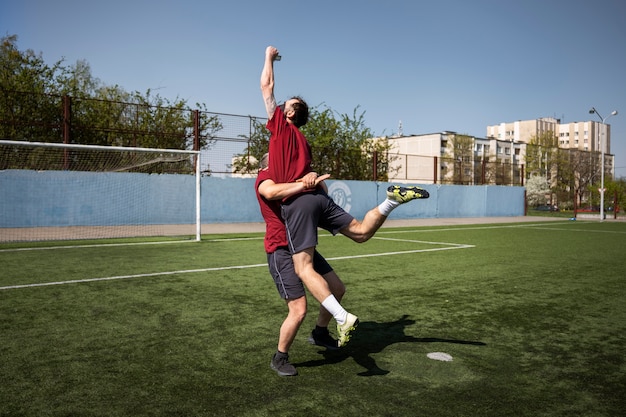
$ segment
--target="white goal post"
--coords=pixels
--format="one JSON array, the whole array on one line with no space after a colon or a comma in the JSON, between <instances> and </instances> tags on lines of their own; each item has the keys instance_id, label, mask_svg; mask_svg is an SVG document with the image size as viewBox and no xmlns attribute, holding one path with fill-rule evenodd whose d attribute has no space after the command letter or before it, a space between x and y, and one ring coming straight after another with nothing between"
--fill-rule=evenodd
<instances>
[{"instance_id":1,"label":"white goal post","mask_svg":"<svg viewBox=\"0 0 626 417\"><path fill-rule=\"evenodd\" d=\"M173 236L195 236L196 241L201 240L201 174L200 151L167 149L68 144L0 140L0 243L5 242Z\"/></svg>"}]
</instances>

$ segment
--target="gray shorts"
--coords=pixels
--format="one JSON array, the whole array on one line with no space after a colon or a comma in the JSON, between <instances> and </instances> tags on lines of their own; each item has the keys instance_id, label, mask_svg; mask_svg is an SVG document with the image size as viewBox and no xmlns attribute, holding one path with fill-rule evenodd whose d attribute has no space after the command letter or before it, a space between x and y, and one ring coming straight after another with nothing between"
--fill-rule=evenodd
<instances>
[{"instance_id":1,"label":"gray shorts","mask_svg":"<svg viewBox=\"0 0 626 417\"><path fill-rule=\"evenodd\" d=\"M289 247L292 253L297 253L309 248L318 246L318 227L325 229L334 235L351 223L355 218L340 207L324 192L320 190L312 192L303 193L281 205L281 210L286 228Z\"/></svg>"},{"instance_id":2,"label":"gray shorts","mask_svg":"<svg viewBox=\"0 0 626 417\"><path fill-rule=\"evenodd\" d=\"M284 299L295 299L305 295L305 289L303 283L295 272L291 254L287 247L277 249L275 252L267 255L269 270L273 278L280 296ZM332 268L321 254L315 251L313 260L314 268L321 276L333 271Z\"/></svg>"}]
</instances>

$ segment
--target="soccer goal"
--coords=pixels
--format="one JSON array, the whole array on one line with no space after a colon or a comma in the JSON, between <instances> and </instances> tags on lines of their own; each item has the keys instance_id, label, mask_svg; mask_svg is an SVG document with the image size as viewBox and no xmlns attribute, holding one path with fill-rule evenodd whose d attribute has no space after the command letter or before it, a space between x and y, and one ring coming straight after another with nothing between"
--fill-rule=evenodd
<instances>
[{"instance_id":1,"label":"soccer goal","mask_svg":"<svg viewBox=\"0 0 626 417\"><path fill-rule=\"evenodd\" d=\"M63 144L0 140L0 242L171 236L185 236L190 239L200 240L201 225L200 214L200 152L185 150Z\"/></svg>"}]
</instances>

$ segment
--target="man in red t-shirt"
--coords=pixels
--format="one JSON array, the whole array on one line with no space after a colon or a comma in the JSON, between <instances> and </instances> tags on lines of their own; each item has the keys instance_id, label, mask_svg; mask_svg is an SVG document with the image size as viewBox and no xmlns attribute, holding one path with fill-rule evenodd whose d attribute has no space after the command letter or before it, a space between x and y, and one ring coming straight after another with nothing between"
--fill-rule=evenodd
<instances>
[{"instance_id":1,"label":"man in red t-shirt","mask_svg":"<svg viewBox=\"0 0 626 417\"><path fill-rule=\"evenodd\" d=\"M311 165L311 150L306 138L298 129L308 121L308 106L301 98L295 97L286 101L283 106L278 107L274 95L274 73L273 64L278 54L276 47L268 46L266 50L264 67L261 76L261 88L269 120L267 126L271 134L269 146L269 176L276 183L290 183L301 178L305 188L303 192L282 201L281 214L284 221L295 270L309 290L333 316L337 322L339 347L347 343L358 322L358 318L344 309L332 294L322 276L317 273L313 266L313 258L317 244L317 228L321 227L335 234L340 232L358 242L363 242L369 239L382 224L392 210L400 204L418 198L428 198L428 192L418 187L390 186L387 191L388 198L376 208L367 213L363 221L359 222L333 202L324 190L315 187L314 175Z\"/></svg>"},{"instance_id":2,"label":"man in red t-shirt","mask_svg":"<svg viewBox=\"0 0 626 417\"><path fill-rule=\"evenodd\" d=\"M281 298L286 301L288 308L288 314L280 328L277 350L272 357L270 365L280 376L292 376L297 375L297 371L293 365L289 363L289 350L306 315L307 309L307 301L304 286L302 282L295 272L291 255L288 247L285 227L280 214L280 203L278 199L304 191L303 181L286 184L275 184L269 177L266 161L267 153L260 162L260 168L255 185L256 193L260 209L266 224L266 230L264 244L267 255L269 269ZM338 341L332 338L328 330L328 325L332 317L325 308L320 307L316 325L309 338L310 343L332 349L338 349ZM315 269L326 281L333 295L339 300L344 296L345 286L332 268L316 250L313 259ZM316 179L319 184L325 177L323 176Z\"/></svg>"},{"instance_id":3,"label":"man in red t-shirt","mask_svg":"<svg viewBox=\"0 0 626 417\"><path fill-rule=\"evenodd\" d=\"M269 174L274 183L290 183L302 178L306 190L317 190L311 186L315 183L309 178L317 176L311 175L307 179L306 175L312 172L310 147L306 139L298 128L308 121L308 108L305 102L297 97L286 101L283 108L278 108L274 95L274 80L273 63L278 53L277 49L271 46L266 49L265 63L261 76L261 88L269 119L267 126L271 133L269 148ZM323 307L331 313L338 325L339 346L345 344L358 323L358 318L345 310L331 292L326 282L320 274L315 271L313 261L317 237L317 222L320 212L318 209L310 213L318 215L314 219L305 211L290 205L293 210L285 211L285 205L281 206L281 212L286 228L290 250L292 254L295 271L314 297L321 302ZM336 230L346 227L353 218L348 215L341 218L342 224L335 223ZM301 202L299 197L291 198L290 203ZM313 195L318 193L306 192L298 195ZM305 225L302 220L309 220ZM310 209L313 205L306 204Z\"/></svg>"}]
</instances>

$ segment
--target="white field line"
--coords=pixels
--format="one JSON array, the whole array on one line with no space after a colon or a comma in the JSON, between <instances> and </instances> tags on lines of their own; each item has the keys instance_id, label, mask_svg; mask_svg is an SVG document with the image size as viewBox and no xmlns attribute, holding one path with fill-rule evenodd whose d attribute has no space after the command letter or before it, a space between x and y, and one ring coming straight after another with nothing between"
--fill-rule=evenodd
<instances>
[{"instance_id":1,"label":"white field line","mask_svg":"<svg viewBox=\"0 0 626 417\"><path fill-rule=\"evenodd\" d=\"M380 230L376 232L376 235L385 234L415 233L432 232L464 231L465 230L488 230L493 229L516 228L521 228L537 226L545 226L546 223L542 222L543 223L530 223L514 224L487 226L459 227L446 227L448 228L439 227L431 229L425 229L421 227L419 229L408 227L404 227L403 230L387 231ZM563 225L568 224L574 224L570 221L565 222L555 222L551 224L559 224ZM562 230L561 228L556 230Z\"/></svg>"},{"instance_id":2,"label":"white field line","mask_svg":"<svg viewBox=\"0 0 626 417\"><path fill-rule=\"evenodd\" d=\"M198 243L194 240L177 240L175 241L140 242L130 243L111 243L80 245L72 245L41 247L19 248L0 249L0 253L5 252L32 251L44 250L63 249L85 248L94 247L132 246L141 245L183 243ZM383 234L418 233L429 232L456 231L463 230L481 230L488 229L511 228L545 226L545 223L526 223L522 224L486 226L464 227L457 227L426 229L404 228L404 230L380 230L376 232L377 236ZM224 242L254 240L263 240L263 236L258 237L224 238L209 239L205 239L201 242ZM565 222L558 222L558 224L574 224L574 222L569 221ZM318 237L334 237L329 234L323 234ZM577 231L587 231L578 229ZM617 234L622 232L613 232Z\"/></svg>"},{"instance_id":3,"label":"white field line","mask_svg":"<svg viewBox=\"0 0 626 417\"><path fill-rule=\"evenodd\" d=\"M182 243L197 242L194 240L179 240L175 241L164 241L146 242L124 243L107 243L99 244L77 245L56 246L44 247L19 248L7 249L0 249L0 253L3 252L33 251L43 250L62 249L87 248L107 247L124 246L149 245L171 244L176 243Z\"/></svg>"},{"instance_id":4,"label":"white field line","mask_svg":"<svg viewBox=\"0 0 626 417\"><path fill-rule=\"evenodd\" d=\"M396 241L400 242L421 243L435 245L444 245L456 247L475 247L475 245L470 245L453 243L445 242L438 242L426 241L406 239L388 238L373 237L373 239L381 240Z\"/></svg>"},{"instance_id":5,"label":"white field line","mask_svg":"<svg viewBox=\"0 0 626 417\"><path fill-rule=\"evenodd\" d=\"M83 283L118 280L139 278L174 275L192 273L198 273L216 271L231 270L263 267L267 267L267 264L262 264L238 265L233 266L217 267L187 270L170 271L151 273L94 278L41 283L25 284L0 287L0 290L5 290L50 286ZM378 238L374 239L398 241L412 243L420 243L436 245L449 245L445 247L426 249L417 249L413 250L366 254L326 258L328 261L384 256L390 256L404 254L460 249L476 247L474 245L421 241L404 239ZM219 239L220 242L229 239ZM237 238L235 240L241 240Z\"/></svg>"},{"instance_id":6,"label":"white field line","mask_svg":"<svg viewBox=\"0 0 626 417\"><path fill-rule=\"evenodd\" d=\"M2 290L59 285L138 278L193 273L261 267L265 268L266 264L245 265L186 270L130 275L75 280L7 286L0 287ZM379 230L376 235L387 234L416 233L447 231L492 229L505 228L526 228L561 231L565 229L550 227L546 227L545 223L526 223L524 224L466 227L441 228L429 229L410 229L390 231ZM390 256L404 254L470 248L475 247L474 245L458 244L446 242L435 242L401 239L375 237L372 239L390 240L438 245L448 245L447 247L427 249L379 253L329 258L326 260L339 260L381 256ZM34 248L21 248L0 250L0 252L6 252L26 250L38 250L61 249L83 248L109 246L129 246L136 245L196 242L192 240L183 241L146 242L111 244L103 244L72 246L65 246ZM262 237L238 238L224 238L204 240L204 242L226 242L246 240L262 240ZM577 229L567 229L571 231L591 233L607 233L626 234L626 232ZM573 221L558 223L560 225L575 225ZM333 237L329 233L319 237Z\"/></svg>"},{"instance_id":7,"label":"white field line","mask_svg":"<svg viewBox=\"0 0 626 417\"><path fill-rule=\"evenodd\" d=\"M571 231L589 233L598 233L621 234L626 234L626 232L622 231L604 230L596 230L576 229L572 229L568 228L567 231ZM563 231L567 229L565 229L552 227L544 227L539 226L535 227L529 227L535 230L542 230L559 231Z\"/></svg>"},{"instance_id":8,"label":"white field line","mask_svg":"<svg viewBox=\"0 0 626 417\"><path fill-rule=\"evenodd\" d=\"M252 264L250 265L245 265L222 267L218 267L198 269L188 270L170 271L151 273L107 277L83 279L63 281L17 285L0 287L0 290L2 290L37 287L60 285L79 283L83 283L105 281L129 279L138 278L173 275L178 274L195 273L215 271L223 270L252 268L264 266L268 264Z\"/></svg>"}]
</instances>

